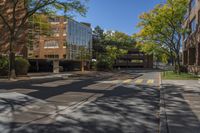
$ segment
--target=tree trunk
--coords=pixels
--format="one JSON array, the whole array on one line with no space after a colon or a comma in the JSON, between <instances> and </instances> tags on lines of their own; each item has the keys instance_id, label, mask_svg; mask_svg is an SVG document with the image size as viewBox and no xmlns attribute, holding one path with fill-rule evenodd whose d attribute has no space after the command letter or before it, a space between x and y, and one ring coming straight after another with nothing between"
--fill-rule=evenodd
<instances>
[{"instance_id":1,"label":"tree trunk","mask_svg":"<svg viewBox=\"0 0 200 133\"><path fill-rule=\"evenodd\" d=\"M84 62L85 61L81 60L81 72L84 72Z\"/></svg>"},{"instance_id":2,"label":"tree trunk","mask_svg":"<svg viewBox=\"0 0 200 133\"><path fill-rule=\"evenodd\" d=\"M9 79L16 79L15 65L15 53L11 51L9 57Z\"/></svg>"},{"instance_id":3,"label":"tree trunk","mask_svg":"<svg viewBox=\"0 0 200 133\"><path fill-rule=\"evenodd\" d=\"M179 55L178 53L177 58L177 73L180 74L181 73L181 69L180 71L181 67Z\"/></svg>"},{"instance_id":4,"label":"tree trunk","mask_svg":"<svg viewBox=\"0 0 200 133\"><path fill-rule=\"evenodd\" d=\"M10 51L9 56L9 79L16 79L15 64L15 53L13 51L13 44L15 43L13 35L12 34L10 40L9 53Z\"/></svg>"},{"instance_id":5,"label":"tree trunk","mask_svg":"<svg viewBox=\"0 0 200 133\"><path fill-rule=\"evenodd\" d=\"M180 61L179 54L176 54L174 60L174 62L175 66L174 64L175 72L178 74L180 74L181 70L180 71L181 66Z\"/></svg>"}]
</instances>

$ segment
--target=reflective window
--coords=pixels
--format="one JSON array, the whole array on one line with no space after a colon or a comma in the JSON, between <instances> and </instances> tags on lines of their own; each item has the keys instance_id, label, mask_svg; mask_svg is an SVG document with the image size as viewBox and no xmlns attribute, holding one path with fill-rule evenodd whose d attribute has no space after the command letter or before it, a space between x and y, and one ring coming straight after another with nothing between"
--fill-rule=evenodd
<instances>
[{"instance_id":1,"label":"reflective window","mask_svg":"<svg viewBox=\"0 0 200 133\"><path fill-rule=\"evenodd\" d=\"M89 49L91 48L92 36L92 29L89 27L75 21L71 20L69 20L68 23L68 36L69 34L68 38L69 52L69 59L77 59L77 58L80 54L80 50L83 46L88 49L85 52L85 53L92 50Z\"/></svg>"}]
</instances>

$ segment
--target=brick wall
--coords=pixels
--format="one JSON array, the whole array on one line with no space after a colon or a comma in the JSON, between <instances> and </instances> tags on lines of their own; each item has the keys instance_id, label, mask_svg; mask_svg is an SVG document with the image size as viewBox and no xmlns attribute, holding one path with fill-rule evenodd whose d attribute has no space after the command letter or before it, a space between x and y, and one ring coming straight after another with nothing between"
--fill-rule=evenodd
<instances>
[{"instance_id":1,"label":"brick wall","mask_svg":"<svg viewBox=\"0 0 200 133\"><path fill-rule=\"evenodd\" d=\"M188 37L183 39L183 64L189 68L187 69L191 72L200 71L200 1L198 0L196 0L196 3L194 7L192 8L191 9L189 5L188 8L189 8L188 12L188 16L183 24L184 28L190 29L191 28L190 24L191 25L192 20L196 19L195 20L197 24L196 29L196 31L190 33Z\"/></svg>"},{"instance_id":2,"label":"brick wall","mask_svg":"<svg viewBox=\"0 0 200 133\"><path fill-rule=\"evenodd\" d=\"M4 24L2 19L0 17L0 54L8 54L9 52L9 39L10 33L7 26ZM26 29L26 25L24 25L23 30L25 31L20 32L16 38L17 41L16 42L13 47L14 52L18 55L22 55L25 56L27 55L26 46L26 35L27 31ZM8 23L12 28L13 22L13 17L12 12L13 14L12 6L13 8L13 2L8 0L1 0L0 3L0 11L1 13L4 17L6 21L6 22L10 22ZM26 12L26 10L23 5L23 0L20 0L17 5L16 12L16 27L18 27L20 25L21 21L24 16Z\"/></svg>"}]
</instances>

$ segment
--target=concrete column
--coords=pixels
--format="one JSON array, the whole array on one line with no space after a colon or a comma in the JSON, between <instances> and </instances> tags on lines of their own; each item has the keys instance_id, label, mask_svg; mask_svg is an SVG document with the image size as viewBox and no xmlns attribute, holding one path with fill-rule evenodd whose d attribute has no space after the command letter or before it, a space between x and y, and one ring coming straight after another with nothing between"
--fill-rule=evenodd
<instances>
[{"instance_id":1,"label":"concrete column","mask_svg":"<svg viewBox=\"0 0 200 133\"><path fill-rule=\"evenodd\" d=\"M53 73L59 73L59 60L53 60Z\"/></svg>"}]
</instances>

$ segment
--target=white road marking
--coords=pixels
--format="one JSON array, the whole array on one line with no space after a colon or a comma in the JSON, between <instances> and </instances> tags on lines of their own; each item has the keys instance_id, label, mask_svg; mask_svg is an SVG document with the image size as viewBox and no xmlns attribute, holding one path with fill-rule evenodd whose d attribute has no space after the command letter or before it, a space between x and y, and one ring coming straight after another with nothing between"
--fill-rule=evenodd
<instances>
[{"instance_id":1,"label":"white road marking","mask_svg":"<svg viewBox=\"0 0 200 133\"><path fill-rule=\"evenodd\" d=\"M97 83L102 83L111 84L115 84L122 83L122 80L112 80L108 81L100 81Z\"/></svg>"},{"instance_id":2,"label":"white road marking","mask_svg":"<svg viewBox=\"0 0 200 133\"><path fill-rule=\"evenodd\" d=\"M40 76L30 77L30 79L41 79L54 78L66 78L73 75L74 74L56 74L54 75Z\"/></svg>"},{"instance_id":3,"label":"white road marking","mask_svg":"<svg viewBox=\"0 0 200 133\"><path fill-rule=\"evenodd\" d=\"M151 79L147 81L147 84L153 84L155 82L153 81L155 80Z\"/></svg>"},{"instance_id":4,"label":"white road marking","mask_svg":"<svg viewBox=\"0 0 200 133\"><path fill-rule=\"evenodd\" d=\"M134 82L137 84L139 84L143 82L143 79L138 79Z\"/></svg>"},{"instance_id":5,"label":"white road marking","mask_svg":"<svg viewBox=\"0 0 200 133\"><path fill-rule=\"evenodd\" d=\"M132 80L130 79L126 79L128 80L124 80L123 83L127 84L132 82Z\"/></svg>"},{"instance_id":6,"label":"white road marking","mask_svg":"<svg viewBox=\"0 0 200 133\"><path fill-rule=\"evenodd\" d=\"M79 80L57 80L59 81L47 82L40 84L34 84L31 86L42 87L58 87L59 86L71 84L71 83L81 81Z\"/></svg>"}]
</instances>

